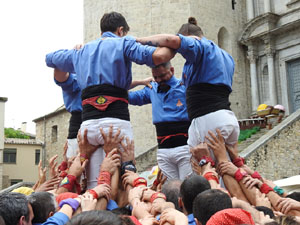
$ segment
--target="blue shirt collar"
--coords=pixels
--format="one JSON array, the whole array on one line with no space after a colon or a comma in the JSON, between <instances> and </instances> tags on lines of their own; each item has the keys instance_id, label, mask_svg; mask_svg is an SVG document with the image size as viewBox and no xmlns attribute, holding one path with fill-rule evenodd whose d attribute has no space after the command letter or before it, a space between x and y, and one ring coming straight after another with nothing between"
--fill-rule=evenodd
<instances>
[{"instance_id":1,"label":"blue shirt collar","mask_svg":"<svg viewBox=\"0 0 300 225\"><path fill-rule=\"evenodd\" d=\"M173 74L172 77L167 81L165 83L171 86L171 87L176 84L177 80Z\"/></svg>"},{"instance_id":2,"label":"blue shirt collar","mask_svg":"<svg viewBox=\"0 0 300 225\"><path fill-rule=\"evenodd\" d=\"M111 32L104 32L101 37L103 38L104 37L115 37L113 38L120 37L115 34Z\"/></svg>"},{"instance_id":3,"label":"blue shirt collar","mask_svg":"<svg viewBox=\"0 0 300 225\"><path fill-rule=\"evenodd\" d=\"M191 224L196 224L193 214L190 214L186 217L188 217L188 223Z\"/></svg>"}]
</instances>

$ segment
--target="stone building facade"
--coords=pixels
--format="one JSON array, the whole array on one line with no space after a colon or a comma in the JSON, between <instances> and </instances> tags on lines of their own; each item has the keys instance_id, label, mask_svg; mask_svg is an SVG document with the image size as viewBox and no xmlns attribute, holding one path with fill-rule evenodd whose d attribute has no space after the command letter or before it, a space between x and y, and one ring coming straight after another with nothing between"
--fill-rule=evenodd
<instances>
[{"instance_id":1,"label":"stone building facade","mask_svg":"<svg viewBox=\"0 0 300 225\"><path fill-rule=\"evenodd\" d=\"M263 0L247 0L247 22L241 34L240 42L248 48L248 57L250 64L250 70L252 102L252 110L255 110L259 104L265 103L271 105L282 104L286 109L287 113L291 113L300 108L300 16L300 0L283 0L279 1Z\"/></svg>"},{"instance_id":2,"label":"stone building facade","mask_svg":"<svg viewBox=\"0 0 300 225\"><path fill-rule=\"evenodd\" d=\"M53 112L33 120L36 124L36 139L43 142L42 156L43 165L47 165L49 159L53 156L57 154L58 156L57 162L60 163L63 159L62 157L64 144L67 140L69 121L71 114L66 110L64 105Z\"/></svg>"}]
</instances>

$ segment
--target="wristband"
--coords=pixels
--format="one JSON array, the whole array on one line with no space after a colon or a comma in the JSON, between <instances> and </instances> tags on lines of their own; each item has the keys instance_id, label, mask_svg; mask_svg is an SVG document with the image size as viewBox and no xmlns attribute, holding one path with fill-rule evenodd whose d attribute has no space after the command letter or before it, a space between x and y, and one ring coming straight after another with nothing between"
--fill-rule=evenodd
<instances>
[{"instance_id":1,"label":"wristband","mask_svg":"<svg viewBox=\"0 0 300 225\"><path fill-rule=\"evenodd\" d=\"M250 176L253 178L261 180L262 178L260 174L256 171Z\"/></svg>"},{"instance_id":2,"label":"wristband","mask_svg":"<svg viewBox=\"0 0 300 225\"><path fill-rule=\"evenodd\" d=\"M138 220L137 218L133 216L129 216L129 217L134 224L137 225L142 225Z\"/></svg>"},{"instance_id":3,"label":"wristband","mask_svg":"<svg viewBox=\"0 0 300 225\"><path fill-rule=\"evenodd\" d=\"M111 174L109 172L105 171L100 171L98 179L98 182L96 183L101 184L106 184L111 185Z\"/></svg>"},{"instance_id":4,"label":"wristband","mask_svg":"<svg viewBox=\"0 0 300 225\"><path fill-rule=\"evenodd\" d=\"M241 172L241 170L239 169L235 172L234 177L238 183L239 182L243 179L243 177L247 175L247 173L245 172Z\"/></svg>"},{"instance_id":5,"label":"wristband","mask_svg":"<svg viewBox=\"0 0 300 225\"><path fill-rule=\"evenodd\" d=\"M210 162L212 167L216 166L215 165L215 163L212 158L207 156L202 156L204 157L201 157L199 164L199 166L203 166L207 164L209 162Z\"/></svg>"},{"instance_id":6,"label":"wristband","mask_svg":"<svg viewBox=\"0 0 300 225\"><path fill-rule=\"evenodd\" d=\"M132 171L136 173L137 170L135 164L134 165L133 161L125 161L127 162L123 162L121 165L121 177L126 171L127 170Z\"/></svg>"},{"instance_id":7,"label":"wristband","mask_svg":"<svg viewBox=\"0 0 300 225\"><path fill-rule=\"evenodd\" d=\"M209 172L205 173L203 177L207 180L210 181L208 180L213 180L217 182L219 185L219 181L216 175L212 172Z\"/></svg>"},{"instance_id":8,"label":"wristband","mask_svg":"<svg viewBox=\"0 0 300 225\"><path fill-rule=\"evenodd\" d=\"M153 194L152 195L150 199L150 202L153 203L153 201L157 199L158 198L163 198L166 202L166 197L163 193L157 192Z\"/></svg>"},{"instance_id":9,"label":"wristband","mask_svg":"<svg viewBox=\"0 0 300 225\"><path fill-rule=\"evenodd\" d=\"M243 157L240 157L236 158L234 161L233 159L233 164L238 167L242 167L243 166L245 161Z\"/></svg>"},{"instance_id":10,"label":"wristband","mask_svg":"<svg viewBox=\"0 0 300 225\"><path fill-rule=\"evenodd\" d=\"M271 191L275 191L265 183L264 182L260 188L261 193L267 194Z\"/></svg>"},{"instance_id":11,"label":"wristband","mask_svg":"<svg viewBox=\"0 0 300 225\"><path fill-rule=\"evenodd\" d=\"M159 182L156 178L153 183L154 184L152 185L157 187L159 183Z\"/></svg>"},{"instance_id":12,"label":"wristband","mask_svg":"<svg viewBox=\"0 0 300 225\"><path fill-rule=\"evenodd\" d=\"M59 177L64 178L68 175L66 171L62 171L59 176Z\"/></svg>"},{"instance_id":13,"label":"wristband","mask_svg":"<svg viewBox=\"0 0 300 225\"><path fill-rule=\"evenodd\" d=\"M93 195L94 200L95 199L98 199L99 197L95 190L91 189L89 189L88 192L92 195Z\"/></svg>"},{"instance_id":14,"label":"wristband","mask_svg":"<svg viewBox=\"0 0 300 225\"><path fill-rule=\"evenodd\" d=\"M81 188L77 181L76 177L72 175L68 175L61 181L60 186L61 187L62 187L66 188L69 192L73 192L73 189L74 185L75 185L77 193L80 194L81 192Z\"/></svg>"},{"instance_id":15,"label":"wristband","mask_svg":"<svg viewBox=\"0 0 300 225\"><path fill-rule=\"evenodd\" d=\"M82 165L83 163L87 158L87 155L85 154L80 154L80 161Z\"/></svg>"},{"instance_id":16,"label":"wristband","mask_svg":"<svg viewBox=\"0 0 300 225\"><path fill-rule=\"evenodd\" d=\"M277 186L275 186L273 190L278 194L281 196L284 194L284 190L281 188Z\"/></svg>"},{"instance_id":17,"label":"wristband","mask_svg":"<svg viewBox=\"0 0 300 225\"><path fill-rule=\"evenodd\" d=\"M146 179L142 177L140 177L136 178L133 182L133 186L136 187L141 186L144 185L142 186L147 186L147 180Z\"/></svg>"},{"instance_id":18,"label":"wristband","mask_svg":"<svg viewBox=\"0 0 300 225\"><path fill-rule=\"evenodd\" d=\"M76 200L72 198L68 198L68 199L63 200L59 203L59 207L62 208L62 206L66 204L70 206L73 210L73 212L75 212L79 206L79 202Z\"/></svg>"},{"instance_id":19,"label":"wristband","mask_svg":"<svg viewBox=\"0 0 300 225\"><path fill-rule=\"evenodd\" d=\"M66 161L62 161L58 168L60 171L65 171L68 167L68 165Z\"/></svg>"}]
</instances>

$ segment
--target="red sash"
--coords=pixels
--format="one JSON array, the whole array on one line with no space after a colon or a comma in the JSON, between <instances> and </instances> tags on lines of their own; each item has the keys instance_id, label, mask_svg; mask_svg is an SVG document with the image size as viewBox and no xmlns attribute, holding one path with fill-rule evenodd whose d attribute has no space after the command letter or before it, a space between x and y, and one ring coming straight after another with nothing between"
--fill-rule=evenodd
<instances>
[{"instance_id":1,"label":"red sash","mask_svg":"<svg viewBox=\"0 0 300 225\"><path fill-rule=\"evenodd\" d=\"M127 100L123 98L108 96L104 96L104 95L102 96L97 96L86 99L82 101L82 104L83 106L87 104L91 105L101 111L105 111L110 104L116 101L122 101L128 104L128 100Z\"/></svg>"},{"instance_id":2,"label":"red sash","mask_svg":"<svg viewBox=\"0 0 300 225\"><path fill-rule=\"evenodd\" d=\"M183 136L188 137L188 134L186 133L177 133L179 134L175 134L164 136L157 136L157 139L160 140L160 144L161 144L166 140L172 137L177 136Z\"/></svg>"}]
</instances>

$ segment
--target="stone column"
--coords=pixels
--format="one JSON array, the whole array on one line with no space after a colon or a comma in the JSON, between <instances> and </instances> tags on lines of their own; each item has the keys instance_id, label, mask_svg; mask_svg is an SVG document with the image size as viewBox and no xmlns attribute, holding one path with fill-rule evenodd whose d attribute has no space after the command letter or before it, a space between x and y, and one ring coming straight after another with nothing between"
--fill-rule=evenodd
<instances>
[{"instance_id":1,"label":"stone column","mask_svg":"<svg viewBox=\"0 0 300 225\"><path fill-rule=\"evenodd\" d=\"M265 51L267 58L268 69L269 83L269 88L270 102L272 106L276 105L277 103L277 96L275 75L274 64L274 56L275 52L273 43L270 37L269 37L265 39L264 38L265 46Z\"/></svg>"},{"instance_id":2,"label":"stone column","mask_svg":"<svg viewBox=\"0 0 300 225\"><path fill-rule=\"evenodd\" d=\"M252 111L256 111L259 104L258 84L257 79L257 71L256 64L257 56L253 50L249 50L251 51L248 51L248 58L250 62L250 69L251 87L252 107Z\"/></svg>"},{"instance_id":3,"label":"stone column","mask_svg":"<svg viewBox=\"0 0 300 225\"><path fill-rule=\"evenodd\" d=\"M4 97L0 97L0 190L2 189L3 185L3 158L4 140L4 123L5 107L5 103L7 100L8 99Z\"/></svg>"},{"instance_id":4,"label":"stone column","mask_svg":"<svg viewBox=\"0 0 300 225\"><path fill-rule=\"evenodd\" d=\"M247 17L248 21L254 18L254 7L253 0L246 0L247 13Z\"/></svg>"},{"instance_id":5,"label":"stone column","mask_svg":"<svg viewBox=\"0 0 300 225\"><path fill-rule=\"evenodd\" d=\"M270 0L264 0L264 12L266 13L271 12L271 9Z\"/></svg>"}]
</instances>

